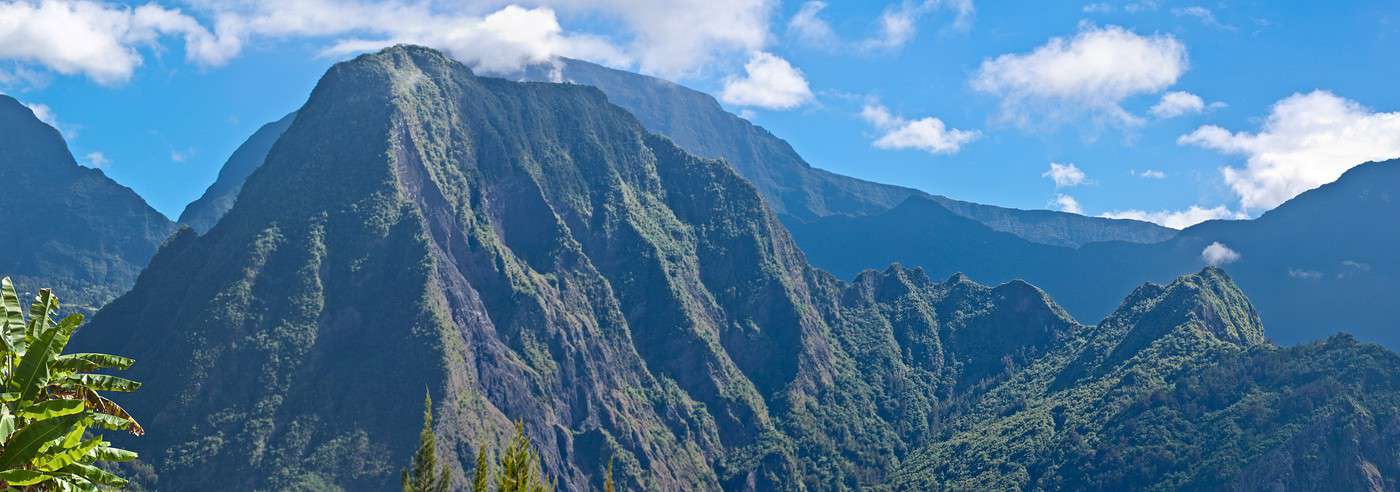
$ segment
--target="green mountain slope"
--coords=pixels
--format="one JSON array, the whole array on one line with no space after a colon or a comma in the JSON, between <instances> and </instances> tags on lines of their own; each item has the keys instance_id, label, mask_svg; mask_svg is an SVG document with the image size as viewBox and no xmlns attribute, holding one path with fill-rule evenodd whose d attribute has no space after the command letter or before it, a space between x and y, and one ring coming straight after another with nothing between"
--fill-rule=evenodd
<instances>
[{"instance_id":1,"label":"green mountain slope","mask_svg":"<svg viewBox=\"0 0 1400 492\"><path fill-rule=\"evenodd\" d=\"M175 227L168 219L150 207L133 191L109 179L102 171L78 166L58 131L37 119L31 110L12 98L0 94L0 226L0 238L0 274L13 276L20 291L36 292L38 288L52 288L63 293L69 307L90 312L130 288L140 270Z\"/></svg>"},{"instance_id":2,"label":"green mountain slope","mask_svg":"<svg viewBox=\"0 0 1400 492\"><path fill-rule=\"evenodd\" d=\"M1235 285L1219 270L1209 269L1163 286L1149 284L1140 288L1103 324L1087 330L970 403L942 439L913 455L890 482L894 489L1185 490L1394 490L1399 469L1394 458L1400 428L1395 425L1400 394L1400 357L1377 346L1363 345L1346 336L1284 350L1265 343L1258 317Z\"/></svg>"},{"instance_id":3,"label":"green mountain slope","mask_svg":"<svg viewBox=\"0 0 1400 492\"><path fill-rule=\"evenodd\" d=\"M723 162L697 158L652 133L593 87L486 79L426 47L395 47L331 67L225 217L203 236L186 229L164 246L130 292L103 308L76 342L81 348L127 354L141 361L127 374L147 384L124 401L150 432L132 443L152 468L145 480L169 490L380 490L392 488L417 443L423 387L431 393L440 453L462 487L477 447L500 448L519 418L565 489L599 488L610 462L620 486L630 490L836 490L858 488L1213 488L1221 484L1391 483L1397 445L1392 418L1400 369L1395 354L1342 339L1284 351L1267 344L1258 314L1224 272L1211 268L1164 286L1142 285L1097 327L1078 324L1041 290L1021 281L988 288L957 274L941 282L899 265L860 273L849 284L809 265L758 191Z\"/></svg>"},{"instance_id":4,"label":"green mountain slope","mask_svg":"<svg viewBox=\"0 0 1400 492\"><path fill-rule=\"evenodd\" d=\"M134 445L156 469L161 488L308 489L383 490L416 445L423 385L432 393L442 452L460 480L477 446L500 444L518 417L541 448L547 469L569 488L602 485L602 472L615 457L619 483L635 489L820 489L877 482L937 426L938 399L1003 378L1005 367L1034 359L1078 326L1041 292L1021 282L988 289L959 277L940 283L902 267L865 275L852 285L809 267L754 188L721 162L695 158L643 127L592 87L483 79L433 50L398 47L333 66L258 170L250 176L233 208L204 236L185 231L160 250L133 290L101 311L76 344L121 352L142 361L129 374L147 383L128 405L152 430Z\"/></svg>"},{"instance_id":5,"label":"green mountain slope","mask_svg":"<svg viewBox=\"0 0 1400 492\"><path fill-rule=\"evenodd\" d=\"M237 148L221 168L215 181L202 196L187 205L177 222L182 225L188 226L201 234L207 232L232 206L245 181L265 160L273 145L295 118L295 113L291 113L276 121L262 126L246 141Z\"/></svg>"},{"instance_id":6,"label":"green mountain slope","mask_svg":"<svg viewBox=\"0 0 1400 492\"><path fill-rule=\"evenodd\" d=\"M526 74L528 79L565 81L598 87L616 104L633 113L650 131L670 137L679 147L702 157L723 158L755 186L786 224L791 225L830 216L866 215L890 209L912 196L936 201L961 216L1036 243L1064 246L1076 246L1097 241L1158 242L1174 237L1176 231L1141 221L1105 219L1051 211L1026 211L960 201L898 186L870 182L811 167L783 140L737 116L725 111L710 95L667 81L571 59L561 59L555 64L531 68Z\"/></svg>"},{"instance_id":7,"label":"green mountain slope","mask_svg":"<svg viewBox=\"0 0 1400 492\"><path fill-rule=\"evenodd\" d=\"M1358 165L1333 183L1305 193L1254 220L1211 221L1183 230L1176 238L1156 244L1094 243L1075 249L1036 244L968 220L962 220L938 204L915 198L885 213L859 217L834 217L792 226L793 235L812 263L844 278L894 262L923 267L936 276L960 271L982 280L999 282L1022 278L1044 289L1079 319L1101 319L1118 306L1119 298L1142 282L1164 282L1205 265L1201 251L1217 241L1242 255L1227 267L1256 304L1274 339L1287 344L1315 340L1343 330L1392 348L1400 347L1400 305L1386 297L1400 288L1396 281L1400 266L1400 231L1391 220L1400 214L1400 161Z\"/></svg>"}]
</instances>

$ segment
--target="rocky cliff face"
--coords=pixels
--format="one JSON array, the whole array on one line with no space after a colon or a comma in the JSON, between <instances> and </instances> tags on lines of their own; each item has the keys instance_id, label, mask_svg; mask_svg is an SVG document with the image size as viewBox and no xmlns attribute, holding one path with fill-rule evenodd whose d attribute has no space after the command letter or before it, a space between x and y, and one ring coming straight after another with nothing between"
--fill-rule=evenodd
<instances>
[{"instance_id":1,"label":"rocky cliff face","mask_svg":"<svg viewBox=\"0 0 1400 492\"><path fill-rule=\"evenodd\" d=\"M42 287L62 292L70 308L90 312L125 291L134 283L137 274L176 226L129 189L109 179L102 171L78 166L58 131L37 119L31 110L12 98L0 94L0 226L4 233L0 253L0 275L12 275L21 291L35 292Z\"/></svg>"}]
</instances>

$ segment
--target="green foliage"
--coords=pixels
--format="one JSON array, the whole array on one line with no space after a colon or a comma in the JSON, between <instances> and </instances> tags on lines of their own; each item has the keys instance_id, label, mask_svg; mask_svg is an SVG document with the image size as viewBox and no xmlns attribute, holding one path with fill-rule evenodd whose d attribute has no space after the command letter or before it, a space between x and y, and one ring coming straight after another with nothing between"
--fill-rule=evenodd
<instances>
[{"instance_id":1,"label":"green foliage","mask_svg":"<svg viewBox=\"0 0 1400 492\"><path fill-rule=\"evenodd\" d=\"M103 369L123 369L132 365L130 359L104 354L62 354L70 338L83 321L81 313L58 318L59 300L49 289L40 290L26 320L19 306L18 296L9 277L0 280L0 376L3 380L3 403L0 407L0 481L12 488L37 488L61 490L94 490L125 485L125 480L94 465L100 462L129 461L136 458L135 453L114 447L100 437L86 437L93 428L124 430L136 435L145 433L140 425L118 405L97 392L102 391L136 391L140 383L113 376L82 372Z\"/></svg>"},{"instance_id":2,"label":"green foliage","mask_svg":"<svg viewBox=\"0 0 1400 492\"><path fill-rule=\"evenodd\" d=\"M487 492L490 481L490 470L487 456L485 446L480 446L478 449L472 483L472 492Z\"/></svg>"},{"instance_id":3,"label":"green foliage","mask_svg":"<svg viewBox=\"0 0 1400 492\"><path fill-rule=\"evenodd\" d=\"M404 492L446 492L450 490L452 482L450 467L440 463L437 452L435 435L433 429L432 404L430 396L425 395L423 422L423 428L420 434L420 444L415 454L410 468L402 471L402 488Z\"/></svg>"},{"instance_id":4,"label":"green foliage","mask_svg":"<svg viewBox=\"0 0 1400 492\"><path fill-rule=\"evenodd\" d=\"M552 491L557 488L553 478L545 477L539 469L540 459L529 438L524 431L523 421L516 421L515 433L506 449L501 452L496 473L497 492L541 492Z\"/></svg>"}]
</instances>

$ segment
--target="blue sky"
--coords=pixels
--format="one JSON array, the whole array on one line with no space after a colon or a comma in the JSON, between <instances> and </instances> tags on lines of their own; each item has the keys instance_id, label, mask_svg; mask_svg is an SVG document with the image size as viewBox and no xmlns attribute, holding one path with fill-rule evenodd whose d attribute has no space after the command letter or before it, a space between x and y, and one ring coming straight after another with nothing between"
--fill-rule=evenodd
<instances>
[{"instance_id":1,"label":"blue sky","mask_svg":"<svg viewBox=\"0 0 1400 492\"><path fill-rule=\"evenodd\" d=\"M1141 0L1110 2L996 2L969 0L818 2L755 0L574 0L447 2L412 0L391 3L324 0L100 3L51 0L0 2L0 90L36 107L63 130L78 161L98 166L172 217L207 187L230 152L258 127L298 107L326 67L359 51L402 40L439 47L481 71L505 73L562 54L665 77L716 95L730 108L786 139L813 165L853 176L909 186L981 203L1143 218L1178 227L1210 217L1256 216L1303 190L1322 184L1363 160L1400 157L1400 93L1392 89L1400 76L1400 6L1392 2L1176 2Z\"/></svg>"}]
</instances>

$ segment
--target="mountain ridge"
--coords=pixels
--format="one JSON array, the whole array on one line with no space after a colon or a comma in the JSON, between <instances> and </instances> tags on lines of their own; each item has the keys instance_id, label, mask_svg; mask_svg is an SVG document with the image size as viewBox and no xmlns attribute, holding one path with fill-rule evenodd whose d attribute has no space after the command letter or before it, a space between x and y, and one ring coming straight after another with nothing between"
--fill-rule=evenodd
<instances>
[{"instance_id":1,"label":"mountain ridge","mask_svg":"<svg viewBox=\"0 0 1400 492\"><path fill-rule=\"evenodd\" d=\"M176 226L152 208L135 192L107 177L103 171L78 165L59 131L38 119L32 111L14 98L0 94L0 182L6 185L0 196L0 230L8 231L0 261L0 272L13 276L22 292L51 287L64 292L69 305L90 313L131 286L148 259Z\"/></svg>"}]
</instances>

